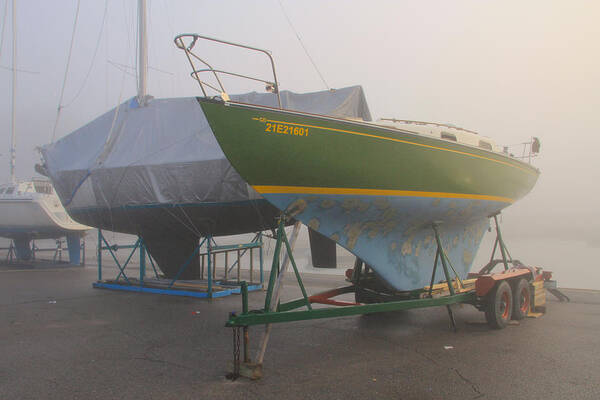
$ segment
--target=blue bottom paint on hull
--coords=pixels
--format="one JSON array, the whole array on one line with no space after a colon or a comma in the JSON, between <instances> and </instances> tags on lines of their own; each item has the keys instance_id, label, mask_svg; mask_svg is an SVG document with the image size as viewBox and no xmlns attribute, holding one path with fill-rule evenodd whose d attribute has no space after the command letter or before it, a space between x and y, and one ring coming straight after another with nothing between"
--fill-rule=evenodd
<instances>
[{"instance_id":1,"label":"blue bottom paint on hull","mask_svg":"<svg viewBox=\"0 0 600 400\"><path fill-rule=\"evenodd\" d=\"M435 220L441 222L439 230L443 246L461 280L468 274L484 233L489 225L488 216L509 205L503 202L479 200L418 197L340 195L274 194L266 193L262 195L277 207L313 229L332 239L368 264L395 290L411 290L429 285L437 247L432 224ZM436 282L445 280L440 263L435 278Z\"/></svg>"}]
</instances>

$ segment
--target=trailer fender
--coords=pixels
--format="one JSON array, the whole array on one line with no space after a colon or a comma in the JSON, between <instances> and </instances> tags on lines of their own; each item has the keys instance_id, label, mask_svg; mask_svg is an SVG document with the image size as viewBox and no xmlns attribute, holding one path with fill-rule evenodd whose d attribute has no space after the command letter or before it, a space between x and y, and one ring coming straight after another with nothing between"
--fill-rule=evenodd
<instances>
[{"instance_id":1,"label":"trailer fender","mask_svg":"<svg viewBox=\"0 0 600 400\"><path fill-rule=\"evenodd\" d=\"M512 268L501 273L493 274L488 274L480 276L475 282L476 294L479 297L485 297L499 282L504 281L511 280L519 278L530 278L531 272L527 269L516 268Z\"/></svg>"}]
</instances>

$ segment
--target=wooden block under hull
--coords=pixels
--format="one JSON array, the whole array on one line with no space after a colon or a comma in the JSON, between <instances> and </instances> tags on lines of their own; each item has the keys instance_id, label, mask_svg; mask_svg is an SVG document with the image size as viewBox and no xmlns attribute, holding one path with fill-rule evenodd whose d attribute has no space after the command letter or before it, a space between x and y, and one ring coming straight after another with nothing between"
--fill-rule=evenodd
<instances>
[{"instance_id":1,"label":"wooden block under hull","mask_svg":"<svg viewBox=\"0 0 600 400\"><path fill-rule=\"evenodd\" d=\"M462 293L474 290L475 288L475 283L477 279L467 279L462 281L462 287L458 287L460 286L455 279L452 283L455 293ZM432 296L442 296L449 295L449 289L447 283L443 282L438 284L433 285L432 290ZM424 287L425 292L429 292L429 286Z\"/></svg>"},{"instance_id":2,"label":"wooden block under hull","mask_svg":"<svg viewBox=\"0 0 600 400\"><path fill-rule=\"evenodd\" d=\"M545 312L546 296L546 292L544 286L544 281L537 281L530 284L531 294L531 309L534 314L539 312L543 313Z\"/></svg>"}]
</instances>

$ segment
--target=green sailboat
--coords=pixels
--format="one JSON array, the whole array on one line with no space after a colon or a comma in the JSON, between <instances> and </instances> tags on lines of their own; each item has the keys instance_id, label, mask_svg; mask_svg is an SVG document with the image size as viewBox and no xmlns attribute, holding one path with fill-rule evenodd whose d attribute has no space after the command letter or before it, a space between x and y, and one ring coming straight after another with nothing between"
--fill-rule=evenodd
<instances>
[{"instance_id":1,"label":"green sailboat","mask_svg":"<svg viewBox=\"0 0 600 400\"><path fill-rule=\"evenodd\" d=\"M448 125L408 121L389 120L372 123L232 102L224 92L219 99L197 98L224 153L237 172L261 195L280 210L340 244L365 262L394 290L408 290L428 285L437 248L432 223L437 224L444 249L460 278L466 278L488 223L488 218L526 195L536 183L540 172L531 165L513 157L495 145L491 139ZM442 271L438 271L437 279L443 279ZM276 78L271 87L277 92Z\"/></svg>"}]
</instances>

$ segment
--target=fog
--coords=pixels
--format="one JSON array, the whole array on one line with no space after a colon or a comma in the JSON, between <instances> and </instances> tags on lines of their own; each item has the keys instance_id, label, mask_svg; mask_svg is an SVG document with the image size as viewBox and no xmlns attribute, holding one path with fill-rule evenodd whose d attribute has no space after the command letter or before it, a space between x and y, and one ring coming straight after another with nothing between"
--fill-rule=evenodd
<instances>
[{"instance_id":1,"label":"fog","mask_svg":"<svg viewBox=\"0 0 600 400\"><path fill-rule=\"evenodd\" d=\"M600 3L593 1L421 1L280 1L329 88L363 85L373 117L390 117L450 123L478 132L504 144L521 143L536 135L542 141L541 155L533 161L542 174L531 194L506 210L503 219L507 244L521 252L513 256L535 264L548 264L566 277L576 265L579 277L571 286L594 288L599 282L594 254L600 244L596 181L600 172L598 156L600 116L600 55L598 50ZM149 93L158 98L200 95L199 88L189 76L189 67L181 51L172 44L176 33L194 32L272 50L282 88L299 92L321 90L327 88L303 50L278 1L183 1L149 0ZM135 70L114 65L135 66L136 3L132 0L81 1L56 138L60 138L135 94ZM19 71L16 89L17 177L24 180L34 175L33 165L39 160L35 148L51 141L55 125L77 4L75 0L52 1L29 0L17 2L17 67ZM8 167L11 115L12 24L10 0L0 1L0 12L8 11L3 25L0 55L0 120L2 136L0 163ZM239 71L267 71L260 62L245 63L243 54L238 58L207 48L208 58L218 65L223 59ZM233 81L227 88L233 93L249 89ZM8 168L0 169L0 181L9 180Z\"/></svg>"}]
</instances>

